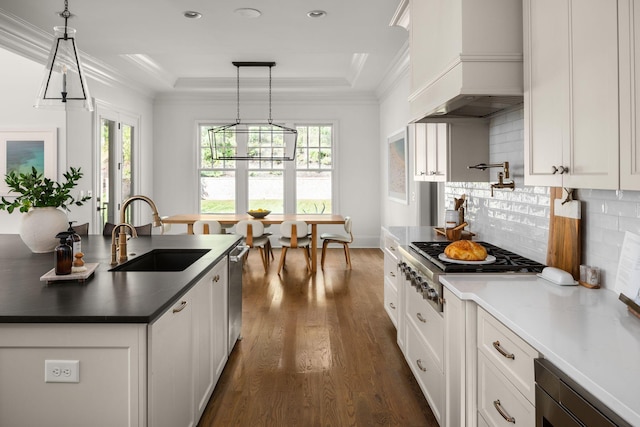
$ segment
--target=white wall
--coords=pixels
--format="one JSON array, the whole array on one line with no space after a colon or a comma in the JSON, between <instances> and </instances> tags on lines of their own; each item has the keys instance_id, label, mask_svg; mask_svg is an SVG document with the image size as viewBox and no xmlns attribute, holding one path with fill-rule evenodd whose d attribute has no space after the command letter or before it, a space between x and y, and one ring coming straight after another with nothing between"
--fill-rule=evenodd
<instances>
[{"instance_id":1,"label":"white wall","mask_svg":"<svg viewBox=\"0 0 640 427\"><path fill-rule=\"evenodd\" d=\"M285 100L273 98L273 122L329 121L337 123L336 140L337 153L336 157L338 197L334 210L337 214L348 215L353 218L354 247L378 247L380 224L380 171L376 166L380 164L378 113L378 102L374 99L351 99L328 101L319 97L315 99ZM198 121L210 121L233 122L236 116L236 100L218 101L206 96L195 95L179 97L164 97L157 100L154 112L154 129L153 158L155 167L154 182L154 199L162 216L184 213L197 213L199 204L197 160L197 144L196 127ZM268 103L257 102L241 102L241 119L247 122L265 120L268 114ZM341 231L341 226L324 226L321 232ZM186 226L172 226L172 233L186 232Z\"/></svg>"},{"instance_id":2,"label":"white wall","mask_svg":"<svg viewBox=\"0 0 640 427\"><path fill-rule=\"evenodd\" d=\"M407 67L394 85L385 94L380 103L380 183L381 209L382 215L381 224L387 226L417 225L419 221L418 217L419 213L419 183L413 181L414 166L413 162L414 156L414 144L408 144L409 154L409 160L407 165L408 193L408 204L404 204L388 198L388 138L407 126L409 122L409 105L408 101L409 91L409 75Z\"/></svg>"},{"instance_id":3,"label":"white wall","mask_svg":"<svg viewBox=\"0 0 640 427\"><path fill-rule=\"evenodd\" d=\"M65 143L66 139L65 124L65 116L63 111L45 110L40 110L33 107L45 67L23 58L13 53L0 48L0 94L2 94L2 102L0 102L0 130L27 129L44 129L57 128L58 148L58 172L60 177L66 165L66 154ZM10 215L5 211L0 211L0 233L17 233L20 222L21 214L15 212ZM4 179L3 175L0 179Z\"/></svg>"},{"instance_id":4,"label":"white wall","mask_svg":"<svg viewBox=\"0 0 640 427\"><path fill-rule=\"evenodd\" d=\"M0 129L9 129L58 128L58 179L62 179L62 174L71 166L81 168L84 176L76 189L84 191L96 189L94 161L94 114L83 110L71 111L40 109L32 107L44 72L44 66L6 50L0 48L0 91L2 98L0 105ZM141 123L140 148L143 153L138 176L141 193L153 196L153 158L148 153L152 153L153 106L151 100L145 96L120 86L110 86L88 78L88 84L91 95L112 105L117 109L141 115ZM92 222L96 201L95 196L90 203L82 207L72 207L68 218L79 223ZM17 233L21 215L15 212L10 215L0 210L0 233Z\"/></svg>"}]
</instances>

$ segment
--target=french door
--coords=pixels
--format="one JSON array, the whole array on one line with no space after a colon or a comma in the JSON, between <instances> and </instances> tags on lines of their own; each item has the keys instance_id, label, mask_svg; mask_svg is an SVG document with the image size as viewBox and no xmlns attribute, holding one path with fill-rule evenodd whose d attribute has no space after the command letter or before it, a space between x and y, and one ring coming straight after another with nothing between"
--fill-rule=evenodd
<instances>
[{"instance_id":1,"label":"french door","mask_svg":"<svg viewBox=\"0 0 640 427\"><path fill-rule=\"evenodd\" d=\"M107 222L115 224L119 223L119 212L122 201L134 194L136 186L135 177L135 169L138 137L139 117L123 113L97 103L96 112L97 119L96 121L99 150L96 169L98 187L96 193L96 231L101 232ZM127 210L127 221L131 223L134 213L134 205Z\"/></svg>"}]
</instances>

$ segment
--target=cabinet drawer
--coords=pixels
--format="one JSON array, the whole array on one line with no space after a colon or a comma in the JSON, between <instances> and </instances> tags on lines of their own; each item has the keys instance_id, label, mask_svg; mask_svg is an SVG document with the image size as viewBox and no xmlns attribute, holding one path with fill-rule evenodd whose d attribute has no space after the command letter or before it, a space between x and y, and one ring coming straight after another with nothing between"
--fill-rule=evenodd
<instances>
[{"instance_id":1,"label":"cabinet drawer","mask_svg":"<svg viewBox=\"0 0 640 427\"><path fill-rule=\"evenodd\" d=\"M390 280L385 276L384 285L384 303L385 309L395 327L397 328L398 312L398 301L397 292L396 288L392 285Z\"/></svg>"},{"instance_id":2,"label":"cabinet drawer","mask_svg":"<svg viewBox=\"0 0 640 427\"><path fill-rule=\"evenodd\" d=\"M430 355L432 353L426 347L422 339L413 324L409 323L406 328L406 349L405 353L406 359L429 404L432 411L438 422L442 425L444 410L445 391L444 384L444 374L442 370L434 361Z\"/></svg>"},{"instance_id":3,"label":"cabinet drawer","mask_svg":"<svg viewBox=\"0 0 640 427\"><path fill-rule=\"evenodd\" d=\"M384 274L385 278L389 278L393 287L397 288L398 269L397 260L391 256L387 253L385 253L384 260Z\"/></svg>"},{"instance_id":4,"label":"cabinet drawer","mask_svg":"<svg viewBox=\"0 0 640 427\"><path fill-rule=\"evenodd\" d=\"M489 426L505 426L514 424L518 426L535 427L535 408L499 370L496 366L480 353L478 357L478 419L483 418ZM512 417L512 421L507 420Z\"/></svg>"},{"instance_id":5,"label":"cabinet drawer","mask_svg":"<svg viewBox=\"0 0 640 427\"><path fill-rule=\"evenodd\" d=\"M423 299L422 295L416 292L413 287L407 287L405 297L406 316L407 322L413 324L424 342L437 366L442 370L443 369L444 349L444 319L431 307L427 301Z\"/></svg>"},{"instance_id":6,"label":"cabinet drawer","mask_svg":"<svg viewBox=\"0 0 640 427\"><path fill-rule=\"evenodd\" d=\"M397 260L398 256L398 241L392 237L388 235L385 235L384 240L384 246L385 250Z\"/></svg>"},{"instance_id":7,"label":"cabinet drawer","mask_svg":"<svg viewBox=\"0 0 640 427\"><path fill-rule=\"evenodd\" d=\"M539 356L536 350L484 310L478 309L478 350L485 355L498 368L530 402L535 402L534 373L534 364L533 360Z\"/></svg>"}]
</instances>

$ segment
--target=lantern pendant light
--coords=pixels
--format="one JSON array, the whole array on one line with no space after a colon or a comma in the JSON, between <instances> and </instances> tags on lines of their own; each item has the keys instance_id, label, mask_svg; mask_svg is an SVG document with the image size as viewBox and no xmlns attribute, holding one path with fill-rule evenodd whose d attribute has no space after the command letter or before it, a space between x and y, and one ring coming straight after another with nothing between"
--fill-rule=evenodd
<instances>
[{"instance_id":1,"label":"lantern pendant light","mask_svg":"<svg viewBox=\"0 0 640 427\"><path fill-rule=\"evenodd\" d=\"M68 19L73 16L68 9L68 0L64 0L65 10L59 14L64 20L64 26L54 26L54 40L45 67L45 71L35 104L35 108L84 109L93 112L93 108L83 68L79 57L75 39L76 30L67 26Z\"/></svg>"},{"instance_id":2,"label":"lantern pendant light","mask_svg":"<svg viewBox=\"0 0 640 427\"><path fill-rule=\"evenodd\" d=\"M277 63L273 62L232 62L237 68L237 118L235 123L215 127L208 130L212 157L218 160L287 161L293 161L295 157L297 141L297 130L273 123L271 115L271 88L272 84L271 69ZM240 118L240 67L269 67L269 116L267 121L262 123L243 123ZM247 147L247 155L238 154L238 143L242 138Z\"/></svg>"}]
</instances>

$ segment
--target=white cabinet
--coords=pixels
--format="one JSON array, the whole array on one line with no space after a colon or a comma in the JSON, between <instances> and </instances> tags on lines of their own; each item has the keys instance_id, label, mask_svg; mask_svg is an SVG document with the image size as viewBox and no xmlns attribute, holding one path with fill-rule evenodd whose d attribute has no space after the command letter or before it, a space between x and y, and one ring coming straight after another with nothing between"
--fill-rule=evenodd
<instances>
[{"instance_id":1,"label":"white cabinet","mask_svg":"<svg viewBox=\"0 0 640 427\"><path fill-rule=\"evenodd\" d=\"M410 119L415 121L458 102L477 95L522 95L522 2L506 0L421 0L410 2Z\"/></svg>"},{"instance_id":2,"label":"white cabinet","mask_svg":"<svg viewBox=\"0 0 640 427\"><path fill-rule=\"evenodd\" d=\"M469 397L467 392L476 389L472 387L467 388L467 362L471 363L475 358L476 348L475 344L476 340L475 327L472 334L467 334L467 313L468 309L475 310L475 303L460 300L444 287L444 332L445 386L445 410L447 426L453 427L466 425L467 413L466 403L474 400L475 392ZM476 316L470 316L474 321ZM475 415L475 410L471 411Z\"/></svg>"},{"instance_id":3,"label":"white cabinet","mask_svg":"<svg viewBox=\"0 0 640 427\"><path fill-rule=\"evenodd\" d=\"M227 323L227 264L224 259L208 272L193 289L191 293L193 298L193 331L194 339L193 378L195 394L196 412L196 419L200 418L208 402L227 360L227 341L226 337Z\"/></svg>"},{"instance_id":4,"label":"white cabinet","mask_svg":"<svg viewBox=\"0 0 640 427\"><path fill-rule=\"evenodd\" d=\"M404 307L405 326L404 331L405 357L422 391L425 396L434 415L440 425L445 425L445 401L444 348L444 319L423 297L421 293L417 292L405 282Z\"/></svg>"},{"instance_id":5,"label":"white cabinet","mask_svg":"<svg viewBox=\"0 0 640 427\"><path fill-rule=\"evenodd\" d=\"M436 361L432 358L432 353L421 335L413 323L407 321L406 330L406 337L405 341L406 345L405 357L436 419L440 425L444 425L444 407L445 403L444 384L444 376L443 372Z\"/></svg>"},{"instance_id":6,"label":"white cabinet","mask_svg":"<svg viewBox=\"0 0 640 427\"><path fill-rule=\"evenodd\" d=\"M478 419L483 419L489 426L502 426L514 424L527 427L535 427L535 408L532 402L528 401L496 366L491 363L483 353L478 356Z\"/></svg>"},{"instance_id":7,"label":"white cabinet","mask_svg":"<svg viewBox=\"0 0 640 427\"><path fill-rule=\"evenodd\" d=\"M386 311L395 327L398 328L398 315L399 311L398 288L398 274L399 276L398 265L399 260L398 253L398 247L399 243L396 238L384 230L383 231L384 274L384 306Z\"/></svg>"},{"instance_id":8,"label":"white cabinet","mask_svg":"<svg viewBox=\"0 0 640 427\"><path fill-rule=\"evenodd\" d=\"M149 326L148 382L149 414L149 425L173 427L194 426L202 415L227 359L227 280L228 262L226 256L207 272L175 305Z\"/></svg>"},{"instance_id":9,"label":"white cabinet","mask_svg":"<svg viewBox=\"0 0 640 427\"><path fill-rule=\"evenodd\" d=\"M525 171L525 184L584 188L617 189L619 180L619 136L618 5L622 1L608 0L595 0L587 2L576 0L524 0Z\"/></svg>"},{"instance_id":10,"label":"white cabinet","mask_svg":"<svg viewBox=\"0 0 640 427\"><path fill-rule=\"evenodd\" d=\"M149 425L160 427L183 427L195 425L193 377L192 373L193 337L191 332L193 303L191 292L185 295L172 307L149 327L149 385L148 389L149 405Z\"/></svg>"},{"instance_id":11,"label":"white cabinet","mask_svg":"<svg viewBox=\"0 0 640 427\"><path fill-rule=\"evenodd\" d=\"M640 56L640 4L633 0L619 2L619 22L620 34L619 41L620 47L619 51L620 59L620 188L624 190L640 190Z\"/></svg>"},{"instance_id":12,"label":"white cabinet","mask_svg":"<svg viewBox=\"0 0 640 427\"><path fill-rule=\"evenodd\" d=\"M414 179L418 181L447 182L462 182L489 181L489 170L482 171L475 169L469 169L468 166L480 163L489 163L489 129L488 122L481 120L474 120L456 123L414 123L415 154Z\"/></svg>"},{"instance_id":13,"label":"white cabinet","mask_svg":"<svg viewBox=\"0 0 640 427\"><path fill-rule=\"evenodd\" d=\"M478 393L477 404L479 417L483 418L489 425L505 425L512 418L518 421L518 425L535 427L535 392L534 361L539 355L536 350L488 313L481 307L478 311L477 327L478 363L477 373Z\"/></svg>"}]
</instances>

